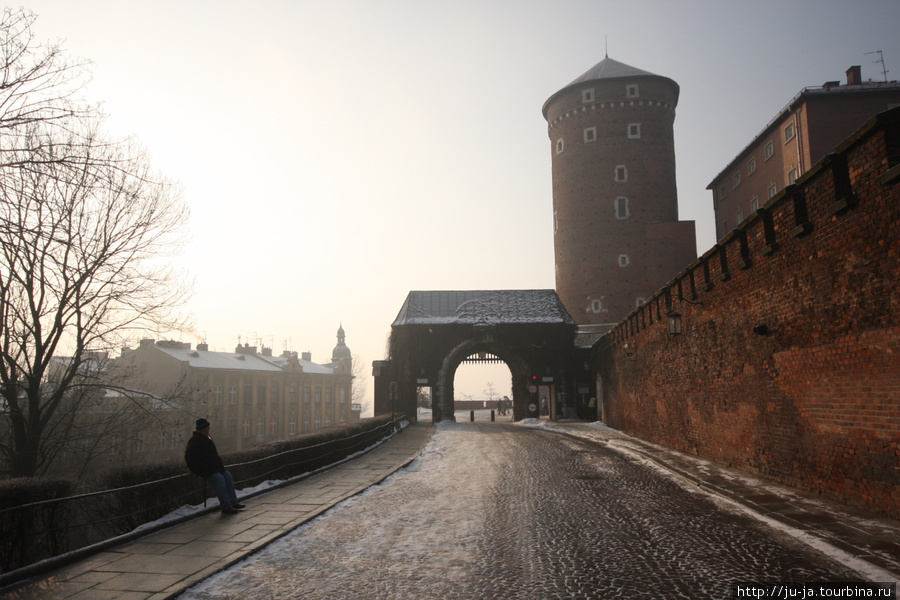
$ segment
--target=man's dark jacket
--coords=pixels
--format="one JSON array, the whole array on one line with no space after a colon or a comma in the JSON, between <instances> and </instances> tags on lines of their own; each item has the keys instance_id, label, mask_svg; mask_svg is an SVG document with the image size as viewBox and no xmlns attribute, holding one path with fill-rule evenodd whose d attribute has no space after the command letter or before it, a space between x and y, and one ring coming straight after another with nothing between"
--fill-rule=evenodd
<instances>
[{"instance_id":1,"label":"man's dark jacket","mask_svg":"<svg viewBox=\"0 0 900 600\"><path fill-rule=\"evenodd\" d=\"M215 473L224 473L226 469L218 453L215 445L212 439L202 433L195 431L187 444L184 457L190 471L198 476L207 477Z\"/></svg>"}]
</instances>

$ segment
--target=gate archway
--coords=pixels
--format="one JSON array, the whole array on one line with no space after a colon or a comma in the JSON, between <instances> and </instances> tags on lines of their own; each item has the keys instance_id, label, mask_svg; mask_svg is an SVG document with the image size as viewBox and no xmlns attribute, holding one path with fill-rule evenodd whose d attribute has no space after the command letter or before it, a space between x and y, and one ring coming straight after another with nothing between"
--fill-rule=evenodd
<instances>
[{"instance_id":1,"label":"gate archway","mask_svg":"<svg viewBox=\"0 0 900 600\"><path fill-rule=\"evenodd\" d=\"M495 355L507 365L512 377L513 420L539 416L538 385L551 385L557 393L552 401L565 405L574 398L571 368L576 325L553 290L502 290L494 291L411 291L392 326L388 360L373 362L376 414L401 411L414 419L417 386L432 386L432 416L435 422L446 419L453 420L454 376L460 364L470 356L483 352ZM396 394L383 393L395 384Z\"/></svg>"}]
</instances>

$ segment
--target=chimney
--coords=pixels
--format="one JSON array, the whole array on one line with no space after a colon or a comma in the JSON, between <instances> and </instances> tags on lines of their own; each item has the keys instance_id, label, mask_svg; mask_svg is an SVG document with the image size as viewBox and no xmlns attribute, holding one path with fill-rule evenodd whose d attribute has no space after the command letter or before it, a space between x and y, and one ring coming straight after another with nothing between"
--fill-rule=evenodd
<instances>
[{"instance_id":1,"label":"chimney","mask_svg":"<svg viewBox=\"0 0 900 600\"><path fill-rule=\"evenodd\" d=\"M847 85L858 85L862 83L861 78L861 69L859 65L851 66L846 72L847 81Z\"/></svg>"},{"instance_id":2,"label":"chimney","mask_svg":"<svg viewBox=\"0 0 900 600\"><path fill-rule=\"evenodd\" d=\"M302 360L311 362L311 352L307 351L306 352L302 352L301 356Z\"/></svg>"},{"instance_id":3,"label":"chimney","mask_svg":"<svg viewBox=\"0 0 900 600\"><path fill-rule=\"evenodd\" d=\"M208 351L209 348L208 343L204 342L197 344L197 350L200 351Z\"/></svg>"}]
</instances>

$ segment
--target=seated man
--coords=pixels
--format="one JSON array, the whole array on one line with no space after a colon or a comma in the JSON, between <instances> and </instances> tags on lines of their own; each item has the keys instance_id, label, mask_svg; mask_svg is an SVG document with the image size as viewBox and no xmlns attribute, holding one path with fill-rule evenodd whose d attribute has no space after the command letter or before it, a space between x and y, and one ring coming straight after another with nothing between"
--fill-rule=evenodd
<instances>
[{"instance_id":1,"label":"seated man","mask_svg":"<svg viewBox=\"0 0 900 600\"><path fill-rule=\"evenodd\" d=\"M190 471L196 475L204 477L214 490L219 500L222 513L227 514L235 514L245 506L238 502L232 476L226 469L209 434L210 430L210 422L203 418L196 420L196 429L188 442L185 452L185 460Z\"/></svg>"}]
</instances>

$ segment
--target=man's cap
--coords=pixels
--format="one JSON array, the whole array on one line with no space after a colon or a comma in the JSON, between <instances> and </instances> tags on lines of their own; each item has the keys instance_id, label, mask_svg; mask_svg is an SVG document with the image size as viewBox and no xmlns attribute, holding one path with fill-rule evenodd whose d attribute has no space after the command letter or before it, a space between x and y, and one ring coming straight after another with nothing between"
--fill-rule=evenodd
<instances>
[{"instance_id":1,"label":"man's cap","mask_svg":"<svg viewBox=\"0 0 900 600\"><path fill-rule=\"evenodd\" d=\"M201 430L206 428L210 426L210 422L207 419L203 418L199 418L196 422L196 430Z\"/></svg>"}]
</instances>

